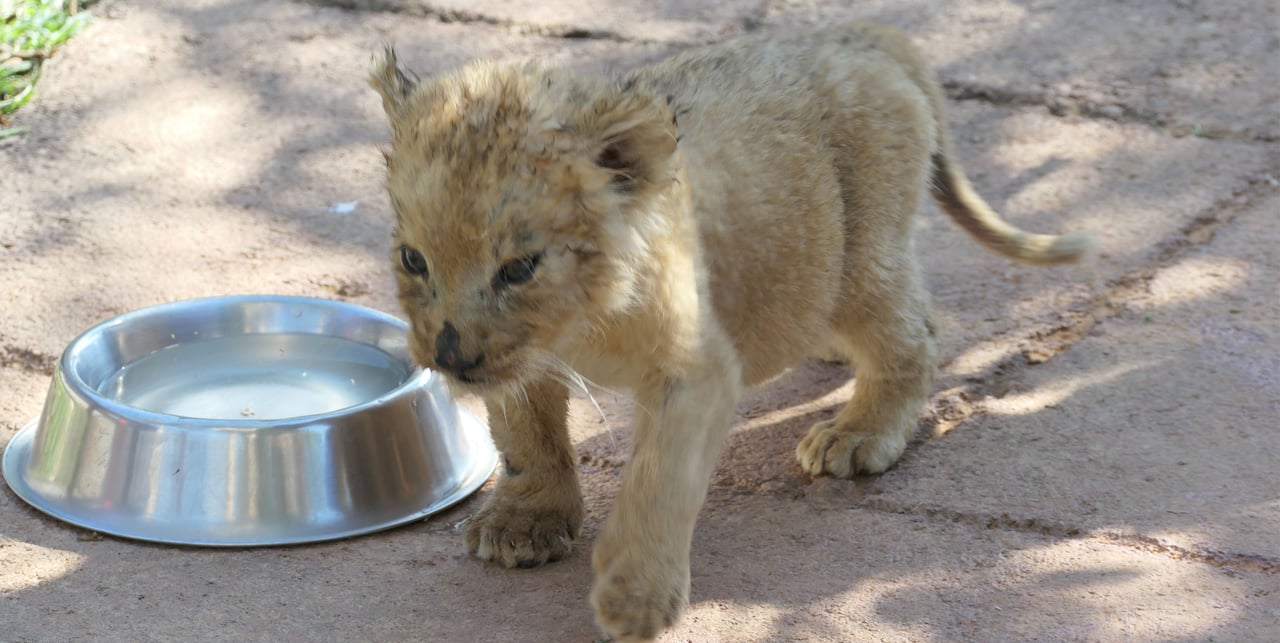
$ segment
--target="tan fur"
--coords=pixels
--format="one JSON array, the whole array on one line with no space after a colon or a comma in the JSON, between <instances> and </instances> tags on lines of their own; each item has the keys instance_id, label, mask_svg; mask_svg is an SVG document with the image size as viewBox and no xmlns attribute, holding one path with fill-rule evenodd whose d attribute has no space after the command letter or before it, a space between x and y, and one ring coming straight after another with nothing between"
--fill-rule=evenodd
<instances>
[{"instance_id":1,"label":"tan fur","mask_svg":"<svg viewBox=\"0 0 1280 643\"><path fill-rule=\"evenodd\" d=\"M532 65L504 66L483 62L419 83L399 69L390 50L376 61L372 79L394 129L387 157L389 190L396 214L396 255L401 302L411 321L413 354L423 365L449 370L454 387L484 395L506 472L468 530L468 545L477 556L509 566L535 565L564 556L582 521L582 502L565 421L567 387L587 379L633 390L638 400L634 448L615 507L595 544L593 604L601 627L618 640L649 639L676 621L688 597L692 531L741 390L833 345L857 366L854 398L836 417L813 427L796 451L805 472L843 477L884 471L900 457L931 384L936 351L927 298L912 251L911 218L927 187L963 227L991 249L1032 264L1077 261L1089 245L1087 237L1030 235L1000 220L968 184L949 152L939 87L916 49L895 29L859 24L814 33L752 37L689 52L611 80ZM512 285L502 271L525 257L534 268L531 279ZM414 275L401 263L401 248L420 252L428 271Z\"/></svg>"}]
</instances>

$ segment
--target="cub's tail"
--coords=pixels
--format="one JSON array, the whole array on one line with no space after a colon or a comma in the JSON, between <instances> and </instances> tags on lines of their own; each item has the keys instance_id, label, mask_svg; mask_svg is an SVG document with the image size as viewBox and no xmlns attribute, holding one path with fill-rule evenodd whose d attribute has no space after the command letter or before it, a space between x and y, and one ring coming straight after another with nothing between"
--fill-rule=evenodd
<instances>
[{"instance_id":1,"label":"cub's tail","mask_svg":"<svg viewBox=\"0 0 1280 643\"><path fill-rule=\"evenodd\" d=\"M1038 265L1052 265L1079 262L1090 253L1094 245L1092 237L1084 232L1061 235L1034 234L1020 229L1002 219L973 188L960 168L948 158L947 137L943 136L939 150L932 157L933 169L931 191L933 196L943 210L972 237L991 250L1012 259Z\"/></svg>"},{"instance_id":2,"label":"cub's tail","mask_svg":"<svg viewBox=\"0 0 1280 643\"><path fill-rule=\"evenodd\" d=\"M1006 222L977 194L954 159L946 120L945 99L942 89L922 53L905 34L895 28L862 22L852 25L851 30L898 61L911 79L927 96L935 118L937 129L935 151L932 157L932 194L944 211L972 236L986 247L1006 257L1033 264L1048 265L1080 262L1094 247L1090 235L1079 233L1059 236L1028 233Z\"/></svg>"}]
</instances>

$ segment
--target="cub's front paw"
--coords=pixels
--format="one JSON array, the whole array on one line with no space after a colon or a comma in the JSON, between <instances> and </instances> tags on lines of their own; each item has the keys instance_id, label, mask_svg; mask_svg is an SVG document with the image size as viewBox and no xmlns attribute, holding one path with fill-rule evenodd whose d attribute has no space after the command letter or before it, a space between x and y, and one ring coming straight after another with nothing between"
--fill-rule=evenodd
<instances>
[{"instance_id":1,"label":"cub's front paw","mask_svg":"<svg viewBox=\"0 0 1280 643\"><path fill-rule=\"evenodd\" d=\"M603 561L597 549L596 561L597 577L590 597L598 625L616 641L646 641L654 638L665 629L678 621L686 605L690 578L687 564L664 563L659 559L625 554L610 561Z\"/></svg>"},{"instance_id":2,"label":"cub's front paw","mask_svg":"<svg viewBox=\"0 0 1280 643\"><path fill-rule=\"evenodd\" d=\"M583 509L581 496L557 497L545 492L526 496L508 492L500 484L481 510L470 518L466 537L470 552L483 560L496 562L506 567L532 567L562 559L570 553L573 539L577 537L583 518Z\"/></svg>"},{"instance_id":3,"label":"cub's front paw","mask_svg":"<svg viewBox=\"0 0 1280 643\"><path fill-rule=\"evenodd\" d=\"M840 478L851 478L856 474L879 474L895 463L905 450L908 430L896 429L870 433L839 425L835 418L814 425L798 446L796 452L797 458L804 471L815 476L825 473Z\"/></svg>"}]
</instances>

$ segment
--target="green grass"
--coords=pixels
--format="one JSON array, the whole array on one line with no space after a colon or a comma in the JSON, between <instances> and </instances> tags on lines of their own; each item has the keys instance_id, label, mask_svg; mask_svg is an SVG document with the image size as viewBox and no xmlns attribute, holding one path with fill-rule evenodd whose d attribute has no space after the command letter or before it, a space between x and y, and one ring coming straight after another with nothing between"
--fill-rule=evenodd
<instances>
[{"instance_id":1,"label":"green grass","mask_svg":"<svg viewBox=\"0 0 1280 643\"><path fill-rule=\"evenodd\" d=\"M87 24L91 14L79 9L77 0L0 0L0 126L10 125L10 116L32 99L45 61L49 59L59 47ZM26 130L21 128L0 127L0 139L19 134Z\"/></svg>"}]
</instances>

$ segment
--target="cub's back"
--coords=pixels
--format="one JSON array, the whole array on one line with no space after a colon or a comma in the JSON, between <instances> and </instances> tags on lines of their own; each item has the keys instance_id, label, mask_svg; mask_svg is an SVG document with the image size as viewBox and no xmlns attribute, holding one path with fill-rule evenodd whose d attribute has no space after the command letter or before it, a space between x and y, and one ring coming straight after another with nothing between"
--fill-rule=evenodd
<instances>
[{"instance_id":1,"label":"cub's back","mask_svg":"<svg viewBox=\"0 0 1280 643\"><path fill-rule=\"evenodd\" d=\"M748 383L769 377L804 355L822 350L832 312L840 295L846 236L852 229L845 214L846 190L857 189L839 169L860 152L857 140L850 140L847 124L850 109L880 110L880 97L906 94L914 101L924 98L918 87L888 48L905 41L896 31L860 24L805 34L747 36L722 45L690 50L632 74L637 82L657 95L671 97L681 138L678 147L686 162L717 314L740 350Z\"/></svg>"}]
</instances>

